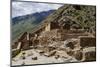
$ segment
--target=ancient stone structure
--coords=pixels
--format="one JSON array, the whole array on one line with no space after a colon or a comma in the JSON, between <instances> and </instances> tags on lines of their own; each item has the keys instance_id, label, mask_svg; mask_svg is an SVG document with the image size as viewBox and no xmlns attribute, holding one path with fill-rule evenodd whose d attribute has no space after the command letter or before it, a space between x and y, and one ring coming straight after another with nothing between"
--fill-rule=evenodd
<instances>
[{"instance_id":1,"label":"ancient stone structure","mask_svg":"<svg viewBox=\"0 0 100 67\"><path fill-rule=\"evenodd\" d=\"M94 47L92 46L96 47L96 38L95 37L85 36L81 36L80 39L80 45L82 48L87 47Z\"/></svg>"},{"instance_id":2,"label":"ancient stone structure","mask_svg":"<svg viewBox=\"0 0 100 67\"><path fill-rule=\"evenodd\" d=\"M72 56L76 59L80 61L82 60L83 61L88 61L95 60L96 58L96 53L94 49L94 51L90 51L84 52L84 50L82 49L89 47L96 47L96 40L95 36L91 36L86 33L86 28L88 27L90 31L91 27L95 27L95 20L94 20L95 18L94 17L93 21L94 19L93 24L91 24L92 22L90 24L90 20L92 20L88 18L92 16L92 14L90 14L85 11L87 9L83 9L83 7L78 6L76 6L72 7L74 6L69 7L68 5L64 5L64 6L60 8L55 12L51 15L46 18L48 19L46 19L40 23L40 24L36 26L34 30L30 33L26 32L22 34L20 38L19 38L17 42L15 42L15 45L13 45L12 55L14 55L11 57L15 57L18 53L19 55L20 51L31 49L31 47L36 50L37 49L41 48L42 51L38 53L41 55L45 55L46 57L50 57L55 56L56 60L57 59L61 56L60 55L56 55L57 51L65 51L65 54L69 54L67 55ZM37 60L40 58L36 57L33 57L32 60ZM76 41L72 41L71 39L77 39ZM93 11L89 10L88 12L93 12ZM64 42L65 41L68 43L64 44ZM75 50L76 46L77 48L78 50ZM85 15L80 15L82 14L87 14ZM92 33L87 31L87 32L92 34ZM69 43L68 40L71 40ZM93 14L93 15L96 13L94 12ZM91 25L93 25L94 26L88 26ZM77 47L76 45L77 45L79 46ZM86 20L87 22L85 23ZM61 47L64 46L63 48ZM68 49L70 50L65 50ZM96 35L95 33L94 35ZM80 44L79 42L80 40ZM63 52L62 54L64 54ZM84 13L81 13L82 12ZM87 20L86 19L87 17ZM89 24L86 24L87 23Z\"/></svg>"}]
</instances>

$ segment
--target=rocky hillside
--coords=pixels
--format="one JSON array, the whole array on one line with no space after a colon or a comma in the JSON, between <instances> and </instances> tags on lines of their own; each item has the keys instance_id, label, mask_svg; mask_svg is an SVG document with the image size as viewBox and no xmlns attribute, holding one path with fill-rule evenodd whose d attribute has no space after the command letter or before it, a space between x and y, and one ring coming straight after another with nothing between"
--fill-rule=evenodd
<instances>
[{"instance_id":1,"label":"rocky hillside","mask_svg":"<svg viewBox=\"0 0 100 67\"><path fill-rule=\"evenodd\" d=\"M72 28L85 29L87 31L94 32L95 31L96 19L96 7L94 6L90 6L80 5L82 6L78 5L65 5L61 7L57 10L47 17L48 18L44 20L43 23L46 22L54 22L60 25L61 26L66 25L66 24L71 26Z\"/></svg>"},{"instance_id":2,"label":"rocky hillside","mask_svg":"<svg viewBox=\"0 0 100 67\"><path fill-rule=\"evenodd\" d=\"M47 17L39 24L33 29L28 29L32 31L34 31L29 33L28 31L24 32L24 33L12 46L12 59L13 57L12 64L15 65L21 65L38 64L54 63L71 62L83 62L96 61L96 36L95 36L92 34L97 32L95 30L96 22L96 10L95 6L73 5L65 5L59 8L59 9L55 11ZM50 31L44 30L46 29L44 28L49 26ZM52 26L52 23L54 25ZM51 30L50 27L52 28ZM33 32L36 31L35 33ZM59 27L56 27L57 26ZM16 46L17 45L19 46Z\"/></svg>"}]
</instances>

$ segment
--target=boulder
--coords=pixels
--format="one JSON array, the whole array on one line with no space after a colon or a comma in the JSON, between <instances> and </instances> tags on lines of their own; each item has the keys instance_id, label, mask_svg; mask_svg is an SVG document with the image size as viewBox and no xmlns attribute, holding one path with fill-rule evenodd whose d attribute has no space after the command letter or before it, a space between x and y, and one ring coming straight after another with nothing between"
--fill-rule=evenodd
<instances>
[{"instance_id":1,"label":"boulder","mask_svg":"<svg viewBox=\"0 0 100 67\"><path fill-rule=\"evenodd\" d=\"M27 58L24 56L21 58L24 60Z\"/></svg>"},{"instance_id":2,"label":"boulder","mask_svg":"<svg viewBox=\"0 0 100 67\"><path fill-rule=\"evenodd\" d=\"M74 43L72 42L68 42L66 45L66 47L71 47L69 48L74 49Z\"/></svg>"},{"instance_id":3,"label":"boulder","mask_svg":"<svg viewBox=\"0 0 100 67\"><path fill-rule=\"evenodd\" d=\"M37 60L38 58L37 57L33 57L32 60Z\"/></svg>"},{"instance_id":4,"label":"boulder","mask_svg":"<svg viewBox=\"0 0 100 67\"><path fill-rule=\"evenodd\" d=\"M44 56L50 57L55 55L56 53L56 51L52 51L48 53L43 54L46 55Z\"/></svg>"},{"instance_id":5,"label":"boulder","mask_svg":"<svg viewBox=\"0 0 100 67\"><path fill-rule=\"evenodd\" d=\"M75 53L71 50L66 52L68 53L67 54L70 56L71 56Z\"/></svg>"},{"instance_id":6,"label":"boulder","mask_svg":"<svg viewBox=\"0 0 100 67\"><path fill-rule=\"evenodd\" d=\"M75 59L80 60L84 59L83 58L83 54L82 51L78 50L76 51L75 51L73 55L75 58Z\"/></svg>"},{"instance_id":7,"label":"boulder","mask_svg":"<svg viewBox=\"0 0 100 67\"><path fill-rule=\"evenodd\" d=\"M56 54L55 59L57 59L61 56L59 55L57 55Z\"/></svg>"}]
</instances>

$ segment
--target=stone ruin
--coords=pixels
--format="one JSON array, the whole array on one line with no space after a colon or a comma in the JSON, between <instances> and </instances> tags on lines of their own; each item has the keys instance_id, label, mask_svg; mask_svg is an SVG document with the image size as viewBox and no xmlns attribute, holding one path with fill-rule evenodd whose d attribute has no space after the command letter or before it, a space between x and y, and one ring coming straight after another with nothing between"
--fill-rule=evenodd
<instances>
[{"instance_id":1,"label":"stone ruin","mask_svg":"<svg viewBox=\"0 0 100 67\"><path fill-rule=\"evenodd\" d=\"M87 47L97 46L96 45L96 38L95 37L91 37L87 36L86 38L86 36L82 37L81 35L80 40L80 45L82 48Z\"/></svg>"},{"instance_id":2,"label":"stone ruin","mask_svg":"<svg viewBox=\"0 0 100 67\"><path fill-rule=\"evenodd\" d=\"M12 51L12 57L14 57L22 51L26 50L31 49L31 47L35 49L40 49L44 51L38 53L40 53L40 54L45 56L47 57L56 56L54 57L58 59L59 57L60 59L60 55L58 56L56 55L59 50L61 51L65 51L68 55L73 57L79 61L95 61L96 59L96 52L95 48L91 48L94 47L96 47L96 38L92 36L87 35L89 34L81 34L83 33L78 34L80 33L76 34L76 38L75 36L74 38L75 34L73 35L69 35L71 36L65 39L60 39L62 38L61 33L65 33L64 32L60 32L62 31L55 29L57 30L48 31L44 32L46 31L42 32L40 35L36 35L32 34L35 36L31 37L32 35L31 35L27 33L26 35L24 32L23 36L17 41L21 42L21 45L19 49L15 51ZM53 45L54 42L58 43ZM43 47L38 47L41 45ZM29 35L29 37L28 39L27 37ZM70 31L68 34L71 33ZM69 48L68 50L66 49ZM62 40L62 44L61 42ZM58 45L59 43L59 47ZM63 48L62 46L63 44Z\"/></svg>"},{"instance_id":3,"label":"stone ruin","mask_svg":"<svg viewBox=\"0 0 100 67\"><path fill-rule=\"evenodd\" d=\"M84 49L88 49L92 50L89 48L94 47L96 47L96 40L95 36L90 36L88 31L88 33L86 32L82 29L74 29L68 28L66 31L66 27L62 28L57 28L56 30L56 27L52 26L51 22L50 24L46 24L47 27L44 28L36 31L33 33L29 33L25 32L18 40L18 41L14 43L17 44L20 42L21 42L21 45L18 50L17 48L16 50L16 47L19 45L15 46L13 44L13 46L15 49L12 51L12 57L14 57L22 51L32 49L42 49L43 51L44 52L39 52L41 55L44 54L44 56L48 57L55 56L55 58L59 58L60 56L61 55L57 56L59 55L56 56L56 54L59 50L61 51L65 51L68 55L73 57L79 61L92 61L96 60L96 50L90 51L84 51ZM38 58L33 58L33 60L36 59ZM61 27L64 23L64 22L61 25ZM53 43L58 43L56 44ZM68 47L68 51L67 49Z\"/></svg>"}]
</instances>

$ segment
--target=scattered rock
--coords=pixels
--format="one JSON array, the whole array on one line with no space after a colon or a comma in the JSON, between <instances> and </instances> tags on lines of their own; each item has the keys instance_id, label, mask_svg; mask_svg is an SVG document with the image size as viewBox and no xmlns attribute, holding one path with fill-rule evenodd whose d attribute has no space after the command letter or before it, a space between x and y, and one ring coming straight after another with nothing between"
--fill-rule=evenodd
<instances>
[{"instance_id":1,"label":"scattered rock","mask_svg":"<svg viewBox=\"0 0 100 67\"><path fill-rule=\"evenodd\" d=\"M70 42L66 44L66 47L71 47L69 48L74 49L74 45L73 42Z\"/></svg>"},{"instance_id":2,"label":"scattered rock","mask_svg":"<svg viewBox=\"0 0 100 67\"><path fill-rule=\"evenodd\" d=\"M25 65L25 62L23 62L22 65Z\"/></svg>"},{"instance_id":3,"label":"scattered rock","mask_svg":"<svg viewBox=\"0 0 100 67\"><path fill-rule=\"evenodd\" d=\"M50 57L55 55L56 53L56 51L52 51L48 53L43 54L46 55L44 56Z\"/></svg>"},{"instance_id":4,"label":"scattered rock","mask_svg":"<svg viewBox=\"0 0 100 67\"><path fill-rule=\"evenodd\" d=\"M31 52L26 56L32 56L34 54Z\"/></svg>"},{"instance_id":5,"label":"scattered rock","mask_svg":"<svg viewBox=\"0 0 100 67\"><path fill-rule=\"evenodd\" d=\"M32 60L37 60L38 58L37 57L33 57Z\"/></svg>"},{"instance_id":6,"label":"scattered rock","mask_svg":"<svg viewBox=\"0 0 100 67\"><path fill-rule=\"evenodd\" d=\"M82 60L83 58L83 53L79 50L75 51L74 50L74 55L73 56L78 60Z\"/></svg>"},{"instance_id":7,"label":"scattered rock","mask_svg":"<svg viewBox=\"0 0 100 67\"><path fill-rule=\"evenodd\" d=\"M25 55L27 53L24 52L21 54Z\"/></svg>"},{"instance_id":8,"label":"scattered rock","mask_svg":"<svg viewBox=\"0 0 100 67\"><path fill-rule=\"evenodd\" d=\"M27 58L24 56L21 58L24 60Z\"/></svg>"},{"instance_id":9,"label":"scattered rock","mask_svg":"<svg viewBox=\"0 0 100 67\"><path fill-rule=\"evenodd\" d=\"M74 39L68 39L64 41L64 42L65 47L69 47L71 49L77 48L75 47L79 45L77 45L79 41L80 40L76 39L72 38Z\"/></svg>"},{"instance_id":10,"label":"scattered rock","mask_svg":"<svg viewBox=\"0 0 100 67\"><path fill-rule=\"evenodd\" d=\"M48 47L49 51L49 52L55 50L53 49L57 49L54 47Z\"/></svg>"},{"instance_id":11,"label":"scattered rock","mask_svg":"<svg viewBox=\"0 0 100 67\"><path fill-rule=\"evenodd\" d=\"M42 55L44 54L44 51L40 51L39 54Z\"/></svg>"},{"instance_id":12,"label":"scattered rock","mask_svg":"<svg viewBox=\"0 0 100 67\"><path fill-rule=\"evenodd\" d=\"M70 57L71 56L75 53L72 51L67 51L67 53Z\"/></svg>"},{"instance_id":13,"label":"scattered rock","mask_svg":"<svg viewBox=\"0 0 100 67\"><path fill-rule=\"evenodd\" d=\"M69 58L65 56L61 56L63 57L62 58L67 59Z\"/></svg>"},{"instance_id":14,"label":"scattered rock","mask_svg":"<svg viewBox=\"0 0 100 67\"><path fill-rule=\"evenodd\" d=\"M13 58L12 61L16 62L17 60Z\"/></svg>"},{"instance_id":15,"label":"scattered rock","mask_svg":"<svg viewBox=\"0 0 100 67\"><path fill-rule=\"evenodd\" d=\"M57 55L56 54L55 59L57 59L61 56L59 55Z\"/></svg>"}]
</instances>

